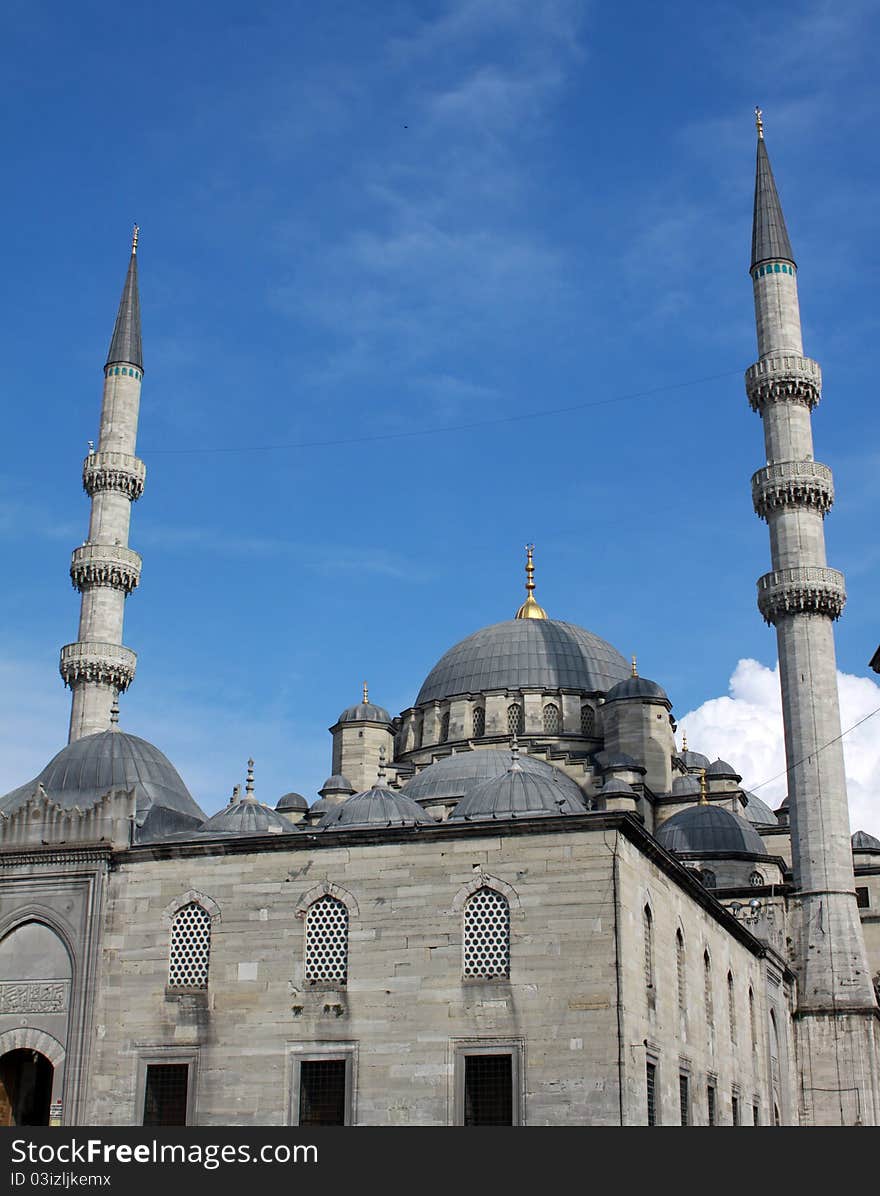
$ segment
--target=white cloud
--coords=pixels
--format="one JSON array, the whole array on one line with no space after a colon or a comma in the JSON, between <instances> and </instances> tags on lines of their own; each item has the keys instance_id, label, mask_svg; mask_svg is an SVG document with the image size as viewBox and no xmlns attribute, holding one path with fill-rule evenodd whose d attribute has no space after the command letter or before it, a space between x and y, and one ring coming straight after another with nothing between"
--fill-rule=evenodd
<instances>
[{"instance_id":1,"label":"white cloud","mask_svg":"<svg viewBox=\"0 0 880 1196\"><path fill-rule=\"evenodd\" d=\"M689 749L727 760L743 775L743 785L775 809L787 793L778 663L774 670L753 659L740 659L730 680L730 695L711 699L679 719L679 730L687 734ZM855 726L880 707L880 685L868 678L838 672L842 730L854 727L843 739L851 829L861 829L880 837L880 713Z\"/></svg>"}]
</instances>

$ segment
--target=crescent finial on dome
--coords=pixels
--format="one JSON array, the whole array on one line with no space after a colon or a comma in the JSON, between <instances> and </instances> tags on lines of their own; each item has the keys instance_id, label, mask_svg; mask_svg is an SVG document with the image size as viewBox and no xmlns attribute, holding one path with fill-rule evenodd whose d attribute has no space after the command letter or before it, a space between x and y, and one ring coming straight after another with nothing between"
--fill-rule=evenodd
<instances>
[{"instance_id":1,"label":"crescent finial on dome","mask_svg":"<svg viewBox=\"0 0 880 1196\"><path fill-rule=\"evenodd\" d=\"M533 557L534 545L529 543L526 547L527 558L526 563L526 585L527 597L525 602L521 605L516 614L515 619L547 619L548 617L545 610L535 600L533 592L535 588L534 579L534 570Z\"/></svg>"}]
</instances>

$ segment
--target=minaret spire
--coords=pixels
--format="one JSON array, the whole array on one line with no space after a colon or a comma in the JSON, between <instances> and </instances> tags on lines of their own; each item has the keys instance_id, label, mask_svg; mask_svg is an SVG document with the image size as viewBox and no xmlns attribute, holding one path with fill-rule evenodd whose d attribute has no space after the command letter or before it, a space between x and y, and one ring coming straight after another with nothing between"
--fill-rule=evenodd
<instances>
[{"instance_id":1,"label":"minaret spire","mask_svg":"<svg viewBox=\"0 0 880 1196\"><path fill-rule=\"evenodd\" d=\"M90 450L83 464L83 487L92 500L88 539L73 553L70 570L72 582L82 595L78 641L62 648L60 664L62 679L73 691L69 740L110 729L112 710L118 694L125 691L135 677L136 654L122 644L124 600L139 583L142 558L128 547L131 504L143 493L146 469L135 453L143 363L137 268L138 229L135 225L128 268L106 364L98 448Z\"/></svg>"},{"instance_id":2,"label":"minaret spire","mask_svg":"<svg viewBox=\"0 0 880 1196\"><path fill-rule=\"evenodd\" d=\"M810 412L820 400L821 372L817 363L803 356L795 264L765 144L759 110L751 275L753 283L759 359L746 373L746 389L752 409L763 418L766 465L751 478L755 511L769 526L772 570L758 581L758 606L765 620L776 628L791 814L795 922L792 963L798 975L797 1029L802 1101L808 1124L876 1124L880 1119L880 1081L873 1038L876 1007L855 896L838 698L832 621L840 616L846 599L843 575L826 565L823 521L834 499L831 470L814 460Z\"/></svg>"}]
</instances>

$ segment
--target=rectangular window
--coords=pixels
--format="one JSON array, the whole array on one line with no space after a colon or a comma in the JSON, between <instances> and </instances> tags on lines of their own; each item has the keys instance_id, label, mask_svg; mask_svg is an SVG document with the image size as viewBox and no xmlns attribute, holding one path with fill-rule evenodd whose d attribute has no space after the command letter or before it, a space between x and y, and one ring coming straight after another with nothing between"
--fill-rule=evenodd
<instances>
[{"instance_id":1,"label":"rectangular window","mask_svg":"<svg viewBox=\"0 0 880 1196\"><path fill-rule=\"evenodd\" d=\"M189 1079L189 1065L185 1063L153 1064L146 1066L143 1115L142 1124L146 1126L185 1126L187 1122L187 1103Z\"/></svg>"},{"instance_id":2,"label":"rectangular window","mask_svg":"<svg viewBox=\"0 0 880 1196\"><path fill-rule=\"evenodd\" d=\"M736 1094L732 1094L732 1121L734 1126L739 1125L740 1121L739 1116L739 1098Z\"/></svg>"},{"instance_id":3,"label":"rectangular window","mask_svg":"<svg viewBox=\"0 0 880 1196\"><path fill-rule=\"evenodd\" d=\"M646 1064L646 1084L647 1106L647 1124L654 1127L657 1124L656 1117L656 1064L649 1061Z\"/></svg>"},{"instance_id":4,"label":"rectangular window","mask_svg":"<svg viewBox=\"0 0 880 1196\"><path fill-rule=\"evenodd\" d=\"M505 1042L472 1040L455 1044L454 1069L454 1124L462 1126L512 1126L522 1124L522 1043L515 1040Z\"/></svg>"},{"instance_id":5,"label":"rectangular window","mask_svg":"<svg viewBox=\"0 0 880 1196\"><path fill-rule=\"evenodd\" d=\"M345 1057L303 1060L300 1065L299 1104L298 1124L314 1126L340 1126L346 1124L347 1062Z\"/></svg>"},{"instance_id":6,"label":"rectangular window","mask_svg":"<svg viewBox=\"0 0 880 1196\"><path fill-rule=\"evenodd\" d=\"M707 1087L707 1103L708 1125L712 1126L716 1125L716 1090L713 1084L709 1083Z\"/></svg>"},{"instance_id":7,"label":"rectangular window","mask_svg":"<svg viewBox=\"0 0 880 1196\"><path fill-rule=\"evenodd\" d=\"M679 1080L680 1106L680 1122L682 1126L686 1126L690 1124L689 1109L689 1078L685 1073L680 1073Z\"/></svg>"},{"instance_id":8,"label":"rectangular window","mask_svg":"<svg viewBox=\"0 0 880 1196\"><path fill-rule=\"evenodd\" d=\"M869 896L869 891L867 887L856 887L857 907L861 909L866 909L870 907Z\"/></svg>"},{"instance_id":9,"label":"rectangular window","mask_svg":"<svg viewBox=\"0 0 880 1196\"><path fill-rule=\"evenodd\" d=\"M756 1102L753 1106L753 1126L760 1126L760 1115L759 1106Z\"/></svg>"}]
</instances>

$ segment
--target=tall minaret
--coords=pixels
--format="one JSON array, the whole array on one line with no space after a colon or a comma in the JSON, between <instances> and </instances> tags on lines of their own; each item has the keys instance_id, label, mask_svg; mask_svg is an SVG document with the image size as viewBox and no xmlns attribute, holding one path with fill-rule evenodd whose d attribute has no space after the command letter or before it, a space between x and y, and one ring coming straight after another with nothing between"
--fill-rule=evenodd
<instances>
[{"instance_id":1,"label":"tall minaret","mask_svg":"<svg viewBox=\"0 0 880 1196\"><path fill-rule=\"evenodd\" d=\"M758 581L758 606L765 620L776 627L790 802L793 863L795 885L793 965L798 977L797 1038L801 1088L801 1118L808 1124L875 1124L880 1118L877 1047L874 1036L875 1001L855 896L832 626L845 604L844 577L826 565L823 521L834 499L831 471L813 458L811 412L820 399L821 372L817 362L803 356L795 263L765 144L760 109L756 109L758 137L751 268L756 316L759 360L745 372L749 404L763 419L767 464L751 479L755 511L769 526L772 570Z\"/></svg>"},{"instance_id":2,"label":"tall minaret","mask_svg":"<svg viewBox=\"0 0 880 1196\"><path fill-rule=\"evenodd\" d=\"M143 367L140 312L137 278L138 229L135 225L128 269L105 368L100 430L97 451L91 448L83 466L83 487L92 500L88 539L73 552L70 570L73 586L82 593L78 641L62 648L60 664L61 677L73 692L69 741L111 729L111 710L118 694L128 688L135 674L136 654L122 644L125 599L138 584L142 558L128 547L131 504L143 493L146 465L135 456L139 406Z\"/></svg>"}]
</instances>

